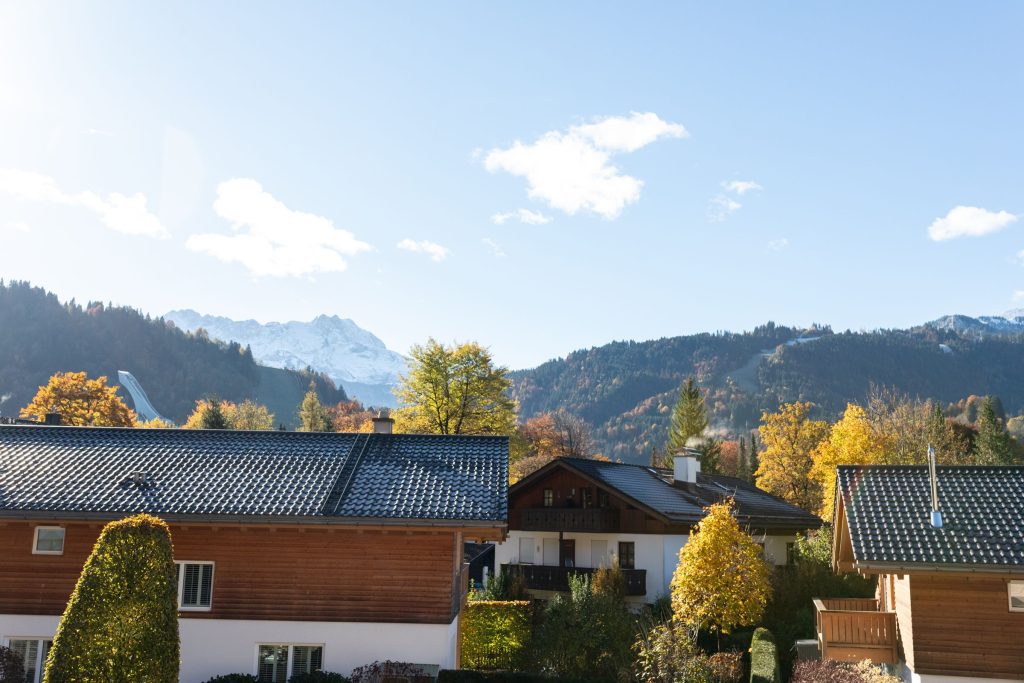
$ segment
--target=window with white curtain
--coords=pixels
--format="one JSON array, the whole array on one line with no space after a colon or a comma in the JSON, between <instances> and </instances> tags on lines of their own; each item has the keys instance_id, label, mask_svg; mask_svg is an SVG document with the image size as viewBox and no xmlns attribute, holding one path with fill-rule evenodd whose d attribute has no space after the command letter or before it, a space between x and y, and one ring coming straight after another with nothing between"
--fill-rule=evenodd
<instances>
[{"instance_id":1,"label":"window with white curtain","mask_svg":"<svg viewBox=\"0 0 1024 683\"><path fill-rule=\"evenodd\" d=\"M259 644L258 649L257 678L262 683L285 683L291 676L321 670L323 665L323 645L276 643L278 644Z\"/></svg>"},{"instance_id":2,"label":"window with white curtain","mask_svg":"<svg viewBox=\"0 0 1024 683\"><path fill-rule=\"evenodd\" d=\"M178 606L180 610L209 610L212 606L212 591L214 567L214 562L179 561L175 563L178 571Z\"/></svg>"}]
</instances>

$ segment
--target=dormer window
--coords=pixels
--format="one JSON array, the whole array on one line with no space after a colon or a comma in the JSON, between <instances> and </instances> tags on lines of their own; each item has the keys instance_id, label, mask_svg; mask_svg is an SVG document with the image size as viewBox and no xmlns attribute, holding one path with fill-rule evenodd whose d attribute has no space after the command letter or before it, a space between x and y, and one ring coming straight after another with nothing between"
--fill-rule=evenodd
<instances>
[{"instance_id":1,"label":"dormer window","mask_svg":"<svg viewBox=\"0 0 1024 683\"><path fill-rule=\"evenodd\" d=\"M1009 610L1015 612L1024 612L1024 581L1009 581L1008 588Z\"/></svg>"},{"instance_id":2,"label":"dormer window","mask_svg":"<svg viewBox=\"0 0 1024 683\"><path fill-rule=\"evenodd\" d=\"M65 532L64 527L40 526L36 526L35 531L33 545L33 554L56 555L63 555Z\"/></svg>"}]
</instances>

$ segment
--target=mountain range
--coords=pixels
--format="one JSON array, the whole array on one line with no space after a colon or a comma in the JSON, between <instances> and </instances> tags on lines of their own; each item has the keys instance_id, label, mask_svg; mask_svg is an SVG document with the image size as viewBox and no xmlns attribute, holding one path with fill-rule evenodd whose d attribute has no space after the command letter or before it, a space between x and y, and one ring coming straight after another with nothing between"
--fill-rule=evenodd
<instances>
[{"instance_id":1,"label":"mountain range","mask_svg":"<svg viewBox=\"0 0 1024 683\"><path fill-rule=\"evenodd\" d=\"M192 309L170 311L163 317L188 333L202 329L213 338L250 347L255 361L270 367L297 370L309 367L328 376L350 396L369 406L392 407L396 404L391 389L397 384L399 375L406 371L406 358L388 349L382 341L350 320L334 316L321 315L308 322L271 322L262 324L254 320L236 321L228 318L201 314Z\"/></svg>"}]
</instances>

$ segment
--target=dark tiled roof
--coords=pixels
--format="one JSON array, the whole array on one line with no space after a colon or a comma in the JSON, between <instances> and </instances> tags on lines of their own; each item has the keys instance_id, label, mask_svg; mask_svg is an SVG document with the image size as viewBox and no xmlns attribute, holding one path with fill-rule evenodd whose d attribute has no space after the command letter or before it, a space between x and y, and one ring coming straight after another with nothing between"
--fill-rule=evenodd
<instances>
[{"instance_id":1,"label":"dark tiled roof","mask_svg":"<svg viewBox=\"0 0 1024 683\"><path fill-rule=\"evenodd\" d=\"M343 518L483 521L504 522L507 516L508 440L502 437L394 435L263 431L218 431L122 429L26 426L0 426L0 515L33 514L84 516L147 512L172 517L208 516L285 518L295 521L338 521Z\"/></svg>"},{"instance_id":2,"label":"dark tiled roof","mask_svg":"<svg viewBox=\"0 0 1024 683\"><path fill-rule=\"evenodd\" d=\"M704 508L729 496L734 497L740 523L759 529L777 528L794 529L817 528L822 523L819 518L739 479L727 476L698 474L696 485L673 484L672 471L654 467L574 458L562 458L557 461L565 464L640 503L673 522L692 524L702 520Z\"/></svg>"},{"instance_id":3,"label":"dark tiled roof","mask_svg":"<svg viewBox=\"0 0 1024 683\"><path fill-rule=\"evenodd\" d=\"M964 567L1001 567L1024 568L1024 467L941 466L937 469L939 505L943 519L943 528L932 528L929 478L927 466L839 466L838 471L838 494L842 496L856 564L894 563L903 566L954 565Z\"/></svg>"}]
</instances>

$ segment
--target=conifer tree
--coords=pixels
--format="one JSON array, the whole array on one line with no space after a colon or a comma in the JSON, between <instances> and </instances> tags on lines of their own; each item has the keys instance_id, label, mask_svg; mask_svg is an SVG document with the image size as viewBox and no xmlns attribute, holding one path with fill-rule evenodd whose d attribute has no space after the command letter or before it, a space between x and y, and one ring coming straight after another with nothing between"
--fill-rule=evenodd
<instances>
[{"instance_id":1,"label":"conifer tree","mask_svg":"<svg viewBox=\"0 0 1024 683\"><path fill-rule=\"evenodd\" d=\"M220 400L216 398L212 398L208 400L203 408L199 418L199 429L225 430L231 428L222 408Z\"/></svg>"},{"instance_id":2,"label":"conifer tree","mask_svg":"<svg viewBox=\"0 0 1024 683\"><path fill-rule=\"evenodd\" d=\"M691 440L702 437L708 425L705 405L703 396L693 377L688 377L681 387L679 398L672 413L666 450L669 457L681 453Z\"/></svg>"},{"instance_id":3,"label":"conifer tree","mask_svg":"<svg viewBox=\"0 0 1024 683\"><path fill-rule=\"evenodd\" d=\"M978 433L975 444L975 460L977 464L988 465L1009 465L1015 463L1016 455L1013 441L999 417L993 397L989 396L983 400L978 413L977 427Z\"/></svg>"},{"instance_id":4,"label":"conifer tree","mask_svg":"<svg viewBox=\"0 0 1024 683\"><path fill-rule=\"evenodd\" d=\"M317 394L315 384L311 381L309 389L305 395L298 413L299 423L297 431L312 432L325 432L332 431L332 424L329 413L322 405Z\"/></svg>"},{"instance_id":5,"label":"conifer tree","mask_svg":"<svg viewBox=\"0 0 1024 683\"><path fill-rule=\"evenodd\" d=\"M759 454L758 447L757 432L752 432L750 436L750 446L748 458L748 463L749 467L748 471L747 480L751 483L756 483L756 473L759 468Z\"/></svg>"},{"instance_id":6,"label":"conifer tree","mask_svg":"<svg viewBox=\"0 0 1024 683\"><path fill-rule=\"evenodd\" d=\"M84 567L58 626L45 669L43 683L177 683L179 676L179 643L177 597L177 572L173 560L170 530L161 519L142 514L108 524L101 533Z\"/></svg>"},{"instance_id":7,"label":"conifer tree","mask_svg":"<svg viewBox=\"0 0 1024 683\"><path fill-rule=\"evenodd\" d=\"M749 475L750 469L747 454L745 437L740 436L738 440L737 476L745 481L749 481Z\"/></svg>"}]
</instances>

